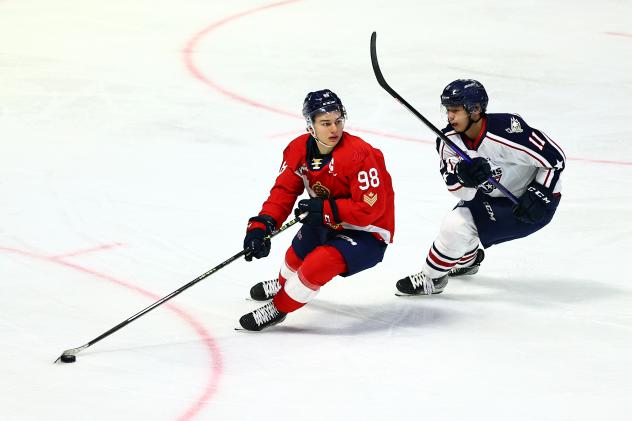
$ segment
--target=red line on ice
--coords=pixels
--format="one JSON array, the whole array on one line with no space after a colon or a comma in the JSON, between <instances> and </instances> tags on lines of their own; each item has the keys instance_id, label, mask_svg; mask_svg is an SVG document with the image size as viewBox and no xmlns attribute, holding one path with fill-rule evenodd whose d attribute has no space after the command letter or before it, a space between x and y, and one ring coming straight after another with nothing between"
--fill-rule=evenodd
<instances>
[{"instance_id":1,"label":"red line on ice","mask_svg":"<svg viewBox=\"0 0 632 421\"><path fill-rule=\"evenodd\" d=\"M60 259L66 257L75 257L81 255L113 248L118 247L124 245L120 243L113 243L111 244L106 244L90 248L84 249L79 250L64 254L57 255L55 256L51 256L51 258L56 258Z\"/></svg>"},{"instance_id":2,"label":"red line on ice","mask_svg":"<svg viewBox=\"0 0 632 421\"><path fill-rule=\"evenodd\" d=\"M202 72L194 63L194 50L201 40L207 35L218 28L230 22L251 14L264 10L293 3L299 0L287 0L284 1L262 6L233 15L224 18L208 26L193 36L183 49L184 61L189 71L199 80L208 86L233 100L274 113L296 118L298 115L256 101L228 90L213 81Z\"/></svg>"},{"instance_id":3,"label":"red line on ice","mask_svg":"<svg viewBox=\"0 0 632 421\"><path fill-rule=\"evenodd\" d=\"M210 355L210 361L211 371L208 382L205 387L201 395L178 419L183 421L192 419L205 405L211 398L217 390L218 384L218 380L221 376L223 369L222 357L217 344L201 323L183 310L170 303L165 303L164 306L175 313L194 330L204 343ZM156 302L160 297L131 283L77 264L66 261L58 256L50 256L13 248L5 247L0 247L0 251L8 252L62 266L112 283L138 293Z\"/></svg>"},{"instance_id":4,"label":"red line on ice","mask_svg":"<svg viewBox=\"0 0 632 421\"><path fill-rule=\"evenodd\" d=\"M303 119L298 114L286 111L251 99L225 88L214 81L201 70L196 65L194 60L195 50L202 39L216 29L230 22L246 16L263 10L286 5L300 0L287 0L280 2L266 5L229 16L213 23L197 33L192 37L183 49L183 59L187 68L192 74L196 78L206 85L232 100L273 113L289 117ZM366 129L356 128L352 130L384 137L407 141L412 141L427 144L436 144L433 140L424 139L398 135ZM605 160L581 158L569 158L569 160L575 160L597 164L628 165L632 165L630 161ZM606 32L607 34L628 37L632 37L632 34L616 32ZM281 135L279 134L271 135L272 138Z\"/></svg>"},{"instance_id":5,"label":"red line on ice","mask_svg":"<svg viewBox=\"0 0 632 421\"><path fill-rule=\"evenodd\" d=\"M618 36L632 38L632 33L616 32L604 32L608 35Z\"/></svg>"}]
</instances>

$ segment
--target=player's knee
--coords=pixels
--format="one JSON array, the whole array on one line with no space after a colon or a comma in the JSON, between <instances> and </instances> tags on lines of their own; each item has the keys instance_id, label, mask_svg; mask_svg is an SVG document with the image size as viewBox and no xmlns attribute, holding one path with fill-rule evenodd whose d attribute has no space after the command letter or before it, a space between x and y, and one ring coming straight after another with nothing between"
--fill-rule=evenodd
<instances>
[{"instance_id":1,"label":"player's knee","mask_svg":"<svg viewBox=\"0 0 632 421\"><path fill-rule=\"evenodd\" d=\"M313 250L305 259L301 265L299 271L299 278L302 280L319 287L327 283L334 277L346 271L346 263L342 255L335 247L329 246L321 246Z\"/></svg>"},{"instance_id":2,"label":"player's knee","mask_svg":"<svg viewBox=\"0 0 632 421\"><path fill-rule=\"evenodd\" d=\"M284 262L279 271L279 276L278 278L279 282L282 286L285 285L286 280L295 275L302 263L302 259L297 255L292 246L287 249Z\"/></svg>"},{"instance_id":3,"label":"player's knee","mask_svg":"<svg viewBox=\"0 0 632 421\"><path fill-rule=\"evenodd\" d=\"M290 246L287 250L285 256L285 265L291 270L295 272L296 272L302 263L303 261L297 254L292 246Z\"/></svg>"},{"instance_id":4,"label":"player's knee","mask_svg":"<svg viewBox=\"0 0 632 421\"><path fill-rule=\"evenodd\" d=\"M442 238L443 242L450 243L454 241L468 241L473 237L477 235L476 227L469 209L463 207L459 207L446 215L442 222L440 230L440 237Z\"/></svg>"}]
</instances>

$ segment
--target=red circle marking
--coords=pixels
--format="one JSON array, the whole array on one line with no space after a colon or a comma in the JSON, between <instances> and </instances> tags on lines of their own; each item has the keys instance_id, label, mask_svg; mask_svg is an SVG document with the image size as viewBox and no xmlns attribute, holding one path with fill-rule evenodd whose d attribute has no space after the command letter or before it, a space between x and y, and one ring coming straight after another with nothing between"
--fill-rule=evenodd
<instances>
[{"instance_id":1,"label":"red circle marking","mask_svg":"<svg viewBox=\"0 0 632 421\"><path fill-rule=\"evenodd\" d=\"M210 361L211 373L202 393L195 401L178 419L184 421L192 419L204 406L211 398L217 390L218 382L223 370L223 364L221 354L218 346L216 342L201 324L192 316L173 304L165 303L165 307L173 312L191 327L202 340L210 355ZM131 283L77 264L71 263L58 256L48 256L13 248L4 247L0 247L0 251L4 251L62 266L109 282L140 294L156 302L160 297Z\"/></svg>"}]
</instances>

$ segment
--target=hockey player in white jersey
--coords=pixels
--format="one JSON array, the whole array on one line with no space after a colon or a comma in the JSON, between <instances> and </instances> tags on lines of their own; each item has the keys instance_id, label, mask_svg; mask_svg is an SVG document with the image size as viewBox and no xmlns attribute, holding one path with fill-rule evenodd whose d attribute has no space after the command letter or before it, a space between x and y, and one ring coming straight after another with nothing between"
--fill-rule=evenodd
<instances>
[{"instance_id":1,"label":"hockey player in white jersey","mask_svg":"<svg viewBox=\"0 0 632 421\"><path fill-rule=\"evenodd\" d=\"M565 155L561 148L543 132L528 125L519 115L502 113L486 114L488 96L482 84L472 79L459 79L446 86L441 96L441 104L445 109L449 125L441 131L471 158L472 162L468 164L438 138L436 147L440 157L440 171L448 190L461 201L447 214L419 272L399 280L395 286L402 295L426 295L442 293L450 277L476 274L484 257L483 248L530 235L551 222L561 197L560 173L565 169ZM491 176L519 199L517 206L486 179Z\"/></svg>"}]
</instances>

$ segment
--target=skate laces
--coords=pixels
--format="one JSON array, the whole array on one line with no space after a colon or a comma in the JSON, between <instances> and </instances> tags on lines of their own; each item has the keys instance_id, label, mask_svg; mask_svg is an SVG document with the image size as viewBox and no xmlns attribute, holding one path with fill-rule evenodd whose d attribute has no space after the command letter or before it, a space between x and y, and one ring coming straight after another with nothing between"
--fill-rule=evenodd
<instances>
[{"instance_id":1,"label":"skate laces","mask_svg":"<svg viewBox=\"0 0 632 421\"><path fill-rule=\"evenodd\" d=\"M414 274L409 276L411 282L414 289L421 287L423 288L425 294L429 295L433 293L434 289L434 284L431 279L426 276L423 272L418 272L420 273Z\"/></svg>"},{"instance_id":2,"label":"skate laces","mask_svg":"<svg viewBox=\"0 0 632 421\"><path fill-rule=\"evenodd\" d=\"M268 322L278 316L280 313L273 303L269 303L263 307L253 311L252 314L257 325L260 326Z\"/></svg>"},{"instance_id":3,"label":"skate laces","mask_svg":"<svg viewBox=\"0 0 632 421\"><path fill-rule=\"evenodd\" d=\"M264 291L267 297L273 296L280 290L281 286L278 280L279 279L274 279L267 281L263 281L262 284Z\"/></svg>"}]
</instances>

